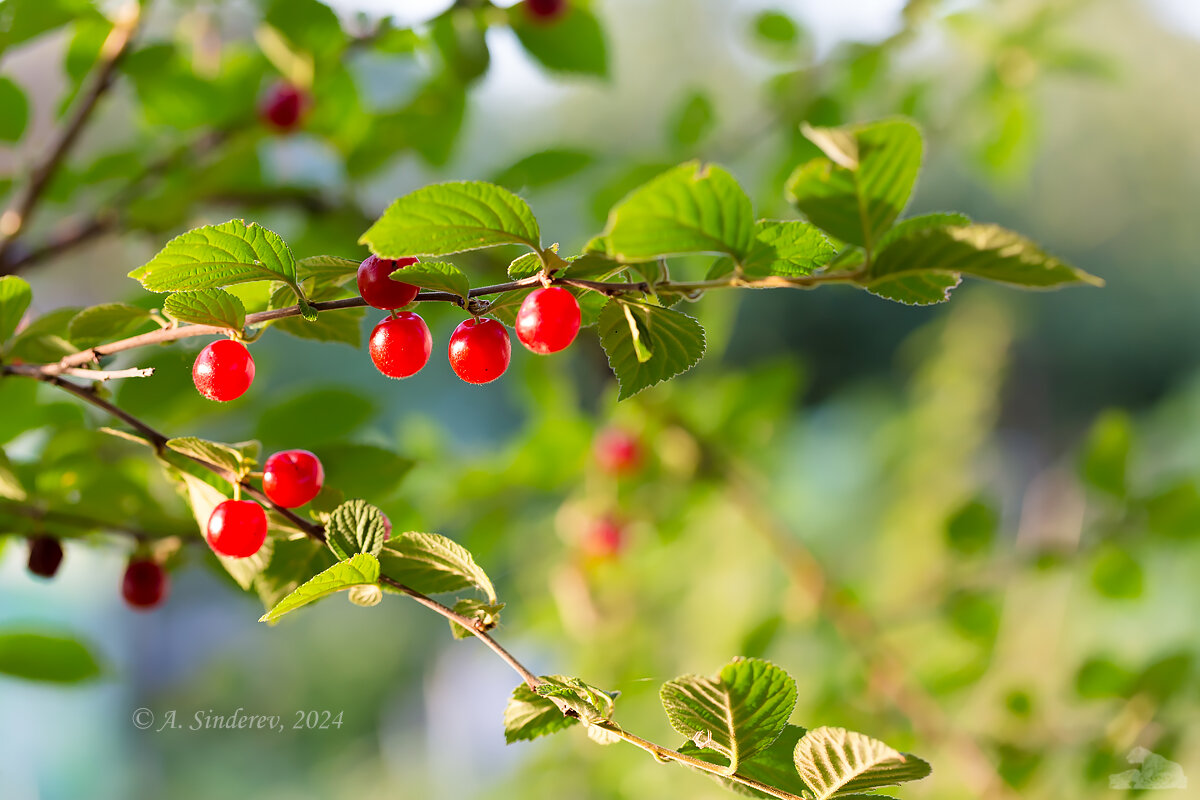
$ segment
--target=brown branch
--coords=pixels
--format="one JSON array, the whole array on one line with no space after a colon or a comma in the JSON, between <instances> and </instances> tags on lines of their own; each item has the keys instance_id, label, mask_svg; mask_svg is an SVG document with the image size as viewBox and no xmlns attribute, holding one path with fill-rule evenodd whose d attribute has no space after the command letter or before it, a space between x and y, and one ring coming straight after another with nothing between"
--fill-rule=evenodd
<instances>
[{"instance_id":1,"label":"brown branch","mask_svg":"<svg viewBox=\"0 0 1200 800\"><path fill-rule=\"evenodd\" d=\"M111 31L101 47L98 65L91 76L89 84L64 125L53 139L47 155L31 173L29 180L8 210L0 216L0 262L13 241L28 224L44 191L64 161L86 125L100 99L112 84L117 66L129 49L141 20L141 6L135 2L129 2L120 9Z\"/></svg>"}]
</instances>

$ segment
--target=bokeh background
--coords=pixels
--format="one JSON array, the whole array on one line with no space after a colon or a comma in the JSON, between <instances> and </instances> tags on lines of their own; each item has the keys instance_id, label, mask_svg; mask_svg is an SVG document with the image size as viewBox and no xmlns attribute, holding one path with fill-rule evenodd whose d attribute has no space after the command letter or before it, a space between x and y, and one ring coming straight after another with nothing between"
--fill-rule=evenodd
<instances>
[{"instance_id":1,"label":"bokeh background","mask_svg":"<svg viewBox=\"0 0 1200 800\"><path fill-rule=\"evenodd\" d=\"M199 344L136 353L121 364L158 367L156 377L116 388L116 402L170 433L311 449L333 464L342 485L380 505L400 528L437 531L469 546L508 602L499 637L539 672L565 672L621 693L616 718L635 733L674 743L656 696L660 683L684 672L712 673L734 655L763 655L791 671L801 688L794 723L854 727L929 759L934 776L895 793L904 798L1118 798L1107 782L1141 746L1179 763L1200 782L1197 580L1200 575L1200 314L1199 138L1200 8L1189 0L847 0L597 0L590 4L604 43L577 31L566 54L519 38L523 10L419 0L250 3L156 0L138 42L24 238L31 250L83 219L104 223L75 248L22 265L38 313L117 300L154 304L126 275L183 228L244 216L281 233L299 255L366 256L356 239L392 198L436 179L495 179L522 193L562 252L577 252L623 193L667 166L695 156L726 164L755 198L761 215L788 215L781 186L792 166L813 155L797 127L908 114L926 131L926 162L911 211L956 210L1019 230L1108 283L1106 288L1035 294L969 284L940 308L900 307L853 289L722 293L691 307L709 330L708 356L692 373L620 404L594 333L552 360L517 351L505 380L480 389L457 382L440 353L459 313L430 309L436 355L420 377L397 384L378 375L362 350L269 332L254 346L259 380L246 398L217 408L194 395L188 370ZM58 580L29 578L20 535L0 539L0 624L63 631L91 644L105 665L102 679L66 689L0 678L0 796L10 800L74 798L387 798L724 796L707 778L655 763L631 747L598 748L579 731L506 748L500 718L515 677L479 646L449 639L443 622L396 598L366 610L332 598L271 629L256 622L262 606L195 554L181 561L166 608L145 616L126 609L117 588L128 547L102 532L70 545ZM6 453L49 494L77 485L81 506L195 537L187 511L134 446L81 433L84 411L60 397L2 388L0 422ZM0 74L20 90L3 94L8 125L23 102L25 123L0 143L0 194L12 194L78 90L120 4L62 0L42 4L62 19L22 39L9 12L31 0L2 0ZM160 714L341 712L339 730L140 732L129 717L140 706ZM302 132L278 137L255 120L255 102L299 52L312 59L315 107ZM596 432L615 427L639 436L647 453L641 473L618 480L600 473L591 454ZM587 559L580 545L592 520L615 513L627 523L627 547L617 559ZM504 253L459 259L480 284L503 275ZM488 28L447 24L459 11Z\"/></svg>"}]
</instances>

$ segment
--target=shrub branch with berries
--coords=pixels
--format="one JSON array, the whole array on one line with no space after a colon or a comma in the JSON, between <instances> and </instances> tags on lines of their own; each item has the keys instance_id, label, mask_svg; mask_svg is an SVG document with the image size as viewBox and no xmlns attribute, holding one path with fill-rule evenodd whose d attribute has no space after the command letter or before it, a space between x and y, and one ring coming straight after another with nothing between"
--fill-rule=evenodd
<instances>
[{"instance_id":1,"label":"shrub branch with berries","mask_svg":"<svg viewBox=\"0 0 1200 800\"><path fill-rule=\"evenodd\" d=\"M381 374L398 379L414 378L429 361L436 345L419 311L423 303L452 302L465 316L444 346L453 372L471 385L500 380L511 362L510 326L528 351L547 356L570 347L584 328L594 328L625 398L689 370L705 355L705 333L697 319L680 309L711 291L848 285L903 304L944 302L965 275L1034 289L1099 281L1048 255L1017 233L951 213L900 218L918 175L923 144L914 124L897 119L839 129L805 129L824 155L797 166L788 184L789 199L808 221L755 219L750 199L728 172L716 165L687 162L639 186L611 209L605 229L581 253L567 257L546 240L525 200L505 189L482 181L433 184L397 199L360 238L372 253L362 261L327 254L297 258L279 235L239 219L183 233L131 274L147 291L167 294L160 313L111 303L17 330L32 295L20 277L0 278L0 370L5 380L36 380L65 391L123 423L108 432L144 444L184 492L202 534L185 541L206 542L238 584L262 598L270 624L307 604L344 590L355 605L375 606L387 592L407 596L448 620L455 636L479 639L521 676L503 721L508 742L530 739L581 724L598 743L626 742L753 794L785 799L847 797L929 775L929 764L861 734L830 727L807 730L788 724L796 699L795 681L782 669L761 659L735 659L714 676L685 675L662 686L662 705L683 746L668 749L625 730L615 719L615 695L565 675L536 676L491 637L504 606L486 573L465 548L438 534L392 530L387 516L365 499L345 500L340 487L326 487L324 467L314 453L297 449L272 454L258 473L259 445L169 437L105 399L104 381L150 378L152 370L108 365L120 353L192 337L218 337L197 356L192 375L197 391L210 401L229 402L251 390L256 373L249 347L272 326L307 339L345 310L368 306L387 312L369 336L368 354ZM123 596L134 608L155 608L167 599L167 575L152 534L125 530L135 546L122 583ZM511 262L506 283L472 287L470 274L446 259L468 251L508 245L527 251ZM636 470L642 458L636 439L614 431L598 441L596 457L613 476ZM52 577L64 555L57 537L38 536L30 542L29 571ZM280 128L295 124L307 104L302 92L279 90L263 111ZM18 514L27 493L5 458L0 463L0 510ZM621 520L599 519L587 548L600 557L621 547ZM266 280L273 287L267 308L250 314L229 286ZM669 269L678 257L711 256L706 276L679 280ZM530 3L530 13L553 19L562 3ZM46 359L44 338L52 336L61 349ZM71 515L64 509L40 509L44 517ZM450 605L432 598L453 594Z\"/></svg>"}]
</instances>

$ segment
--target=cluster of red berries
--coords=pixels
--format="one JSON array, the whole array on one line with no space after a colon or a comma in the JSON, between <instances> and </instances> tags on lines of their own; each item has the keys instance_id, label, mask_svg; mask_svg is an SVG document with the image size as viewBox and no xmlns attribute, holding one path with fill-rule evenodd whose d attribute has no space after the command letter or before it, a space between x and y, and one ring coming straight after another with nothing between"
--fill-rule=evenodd
<instances>
[{"instance_id":1,"label":"cluster of red berries","mask_svg":"<svg viewBox=\"0 0 1200 800\"><path fill-rule=\"evenodd\" d=\"M157 561L143 556L136 556L128 562L122 581L122 594L127 603L134 608L147 609L156 607L166 598L169 584L166 573ZM51 536L38 536L30 540L28 570L38 577L51 578L55 576L64 558L64 551L58 539Z\"/></svg>"},{"instance_id":2,"label":"cluster of red berries","mask_svg":"<svg viewBox=\"0 0 1200 800\"><path fill-rule=\"evenodd\" d=\"M211 513L206 528L206 539L215 553L232 558L245 558L255 555L266 540L268 526L266 512L260 504L252 500L231 499L218 504ZM313 453L303 450L288 450L273 454L265 462L262 481L264 494L276 506L290 509L302 506L314 499L324 485L324 472L322 464Z\"/></svg>"},{"instance_id":3,"label":"cluster of red berries","mask_svg":"<svg viewBox=\"0 0 1200 800\"><path fill-rule=\"evenodd\" d=\"M362 262L357 273L357 285L362 298L371 307L394 312L374 328L369 339L369 350L372 360L381 373L391 378L408 378L426 366L432 351L432 337L424 320L416 313L395 311L412 303L418 294L418 287L392 279L391 274L418 262L415 258L389 260L372 255ZM543 355L561 351L573 342L582 324L579 303L570 292L560 287L543 287L530 292L518 311L515 327L519 341L532 352ZM450 338L448 354L451 367L462 380L474 384L486 384L498 378L508 369L511 357L511 344L507 329L495 319L472 318L460 323Z\"/></svg>"}]
</instances>

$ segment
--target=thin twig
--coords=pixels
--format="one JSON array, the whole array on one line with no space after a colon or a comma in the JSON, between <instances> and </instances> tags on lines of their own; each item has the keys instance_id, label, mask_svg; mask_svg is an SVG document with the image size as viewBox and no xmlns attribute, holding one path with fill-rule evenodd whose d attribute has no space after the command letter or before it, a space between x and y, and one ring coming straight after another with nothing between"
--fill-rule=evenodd
<instances>
[{"instance_id":1,"label":"thin twig","mask_svg":"<svg viewBox=\"0 0 1200 800\"><path fill-rule=\"evenodd\" d=\"M154 534L145 530L98 518L31 505L0 500L0 512L30 519L63 525L84 530L96 530L128 536L139 542L150 542L172 537L180 538L186 541L202 541L198 539L185 538L182 534L171 533L165 534Z\"/></svg>"}]
</instances>

